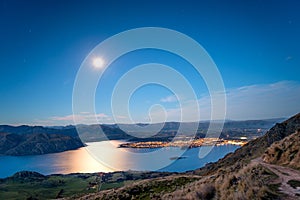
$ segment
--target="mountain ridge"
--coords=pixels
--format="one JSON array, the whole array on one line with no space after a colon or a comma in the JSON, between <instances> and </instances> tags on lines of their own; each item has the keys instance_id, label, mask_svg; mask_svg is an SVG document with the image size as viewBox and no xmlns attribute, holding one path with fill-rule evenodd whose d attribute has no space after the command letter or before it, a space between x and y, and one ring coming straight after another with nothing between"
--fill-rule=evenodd
<instances>
[{"instance_id":1,"label":"mountain ridge","mask_svg":"<svg viewBox=\"0 0 300 200\"><path fill-rule=\"evenodd\" d=\"M84 146L84 145L79 138L75 138L67 135L52 134L40 133L35 133L23 135L2 133L0 135L0 155L22 156L27 155L38 155L50 153L55 153L62 152L68 150L72 150L77 149Z\"/></svg>"},{"instance_id":2,"label":"mountain ridge","mask_svg":"<svg viewBox=\"0 0 300 200\"><path fill-rule=\"evenodd\" d=\"M263 155L263 154L268 147L275 142L280 140L293 133L300 127L300 112L292 117L280 123L276 123L266 134L254 140L250 141L245 145L241 148L237 149L235 152L227 154L224 158L220 159L217 163L210 163L205 166L193 172L202 175L206 175L216 171L221 165L225 167L232 165L236 162L246 161Z\"/></svg>"}]
</instances>

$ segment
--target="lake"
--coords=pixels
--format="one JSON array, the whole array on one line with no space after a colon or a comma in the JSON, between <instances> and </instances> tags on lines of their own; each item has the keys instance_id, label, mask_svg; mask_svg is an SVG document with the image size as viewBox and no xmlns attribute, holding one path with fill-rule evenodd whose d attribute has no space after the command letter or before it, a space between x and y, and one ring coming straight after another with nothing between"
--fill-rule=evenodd
<instances>
[{"instance_id":1,"label":"lake","mask_svg":"<svg viewBox=\"0 0 300 200\"><path fill-rule=\"evenodd\" d=\"M50 174L64 174L80 172L81 173L104 172L108 172L124 170L136 170L143 171L150 170L176 172L182 172L199 168L210 162L214 162L223 157L227 154L236 150L240 146L232 145L216 146L203 158L199 159L199 149L208 147L201 147L189 149L182 149L174 147L167 148L161 151L157 149L129 149L117 148L117 145L125 141L104 141L100 142L88 143L88 147L84 147L76 150L50 154L29 156L0 156L0 178L8 177L19 171L25 170L34 171L47 175ZM94 155L90 155L89 151L93 151ZM99 162L94 158L96 154ZM143 155L140 157L136 157L135 155ZM144 155L150 155L150 157L145 157ZM154 153L152 158L150 153ZM175 159L179 157L183 159ZM158 151L157 155L154 154Z\"/></svg>"}]
</instances>

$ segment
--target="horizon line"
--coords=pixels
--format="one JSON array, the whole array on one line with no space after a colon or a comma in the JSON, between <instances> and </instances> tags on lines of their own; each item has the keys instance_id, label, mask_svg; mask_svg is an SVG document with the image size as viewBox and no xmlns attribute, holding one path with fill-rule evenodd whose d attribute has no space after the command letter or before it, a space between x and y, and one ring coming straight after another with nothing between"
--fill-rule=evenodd
<instances>
[{"instance_id":1,"label":"horizon line","mask_svg":"<svg viewBox=\"0 0 300 200\"><path fill-rule=\"evenodd\" d=\"M142 124L149 125L153 124L170 123L206 123L211 122L224 121L224 123L229 122L233 122L252 121L256 121L261 120L259 121L274 120L284 120L289 118L287 117L273 117L275 118L271 118L253 119L223 119L225 120L220 119L210 120L190 121L181 122L179 121L171 121L161 122L149 123L145 122L129 123L102 123L82 124L74 124L54 125L49 125L29 124L24 123L12 124L9 123L5 124L0 124L0 126L9 126L18 127L22 126L41 127L59 127L78 126L83 126L102 125L119 125L117 124L126 125L137 125Z\"/></svg>"}]
</instances>

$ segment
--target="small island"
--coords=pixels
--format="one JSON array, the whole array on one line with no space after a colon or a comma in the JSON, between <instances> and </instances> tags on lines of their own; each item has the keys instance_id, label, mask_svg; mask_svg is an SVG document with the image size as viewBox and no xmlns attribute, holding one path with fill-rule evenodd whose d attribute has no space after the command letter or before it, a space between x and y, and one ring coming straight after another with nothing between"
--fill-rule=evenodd
<instances>
[{"instance_id":1,"label":"small island","mask_svg":"<svg viewBox=\"0 0 300 200\"><path fill-rule=\"evenodd\" d=\"M170 160L178 160L188 158L185 156L178 156L174 157L170 157Z\"/></svg>"},{"instance_id":2,"label":"small island","mask_svg":"<svg viewBox=\"0 0 300 200\"><path fill-rule=\"evenodd\" d=\"M228 145L235 145L242 146L244 145L248 142L244 140L228 140L216 138L202 138L198 139L186 139L173 141L169 142L165 141L154 141L136 142L124 143L119 145L119 148L156 148L169 147L190 148L194 148L204 146L212 146L217 145L215 146Z\"/></svg>"}]
</instances>

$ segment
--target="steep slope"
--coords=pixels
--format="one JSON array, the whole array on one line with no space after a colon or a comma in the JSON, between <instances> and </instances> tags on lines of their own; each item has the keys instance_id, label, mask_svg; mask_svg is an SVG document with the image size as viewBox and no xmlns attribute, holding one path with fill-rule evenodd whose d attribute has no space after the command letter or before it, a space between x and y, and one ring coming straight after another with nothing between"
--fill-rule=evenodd
<instances>
[{"instance_id":1,"label":"steep slope","mask_svg":"<svg viewBox=\"0 0 300 200\"><path fill-rule=\"evenodd\" d=\"M241 148L237 149L234 153L229 154L222 159L215 163L209 163L204 167L198 170L193 171L192 173L201 175L205 175L213 173L217 171L218 169L231 166L239 161L241 163L248 162L252 159L261 156L266 150L270 145L277 141L279 141L295 132L300 126L300 112L298 114L285 121L281 123L278 123L273 127L263 136L251 141L245 145Z\"/></svg>"},{"instance_id":2,"label":"steep slope","mask_svg":"<svg viewBox=\"0 0 300 200\"><path fill-rule=\"evenodd\" d=\"M296 169L300 169L300 130L298 130L293 134L287 137L280 141L273 143L266 151L263 155L262 157L265 163L266 162L272 164L281 165L291 167Z\"/></svg>"}]
</instances>

